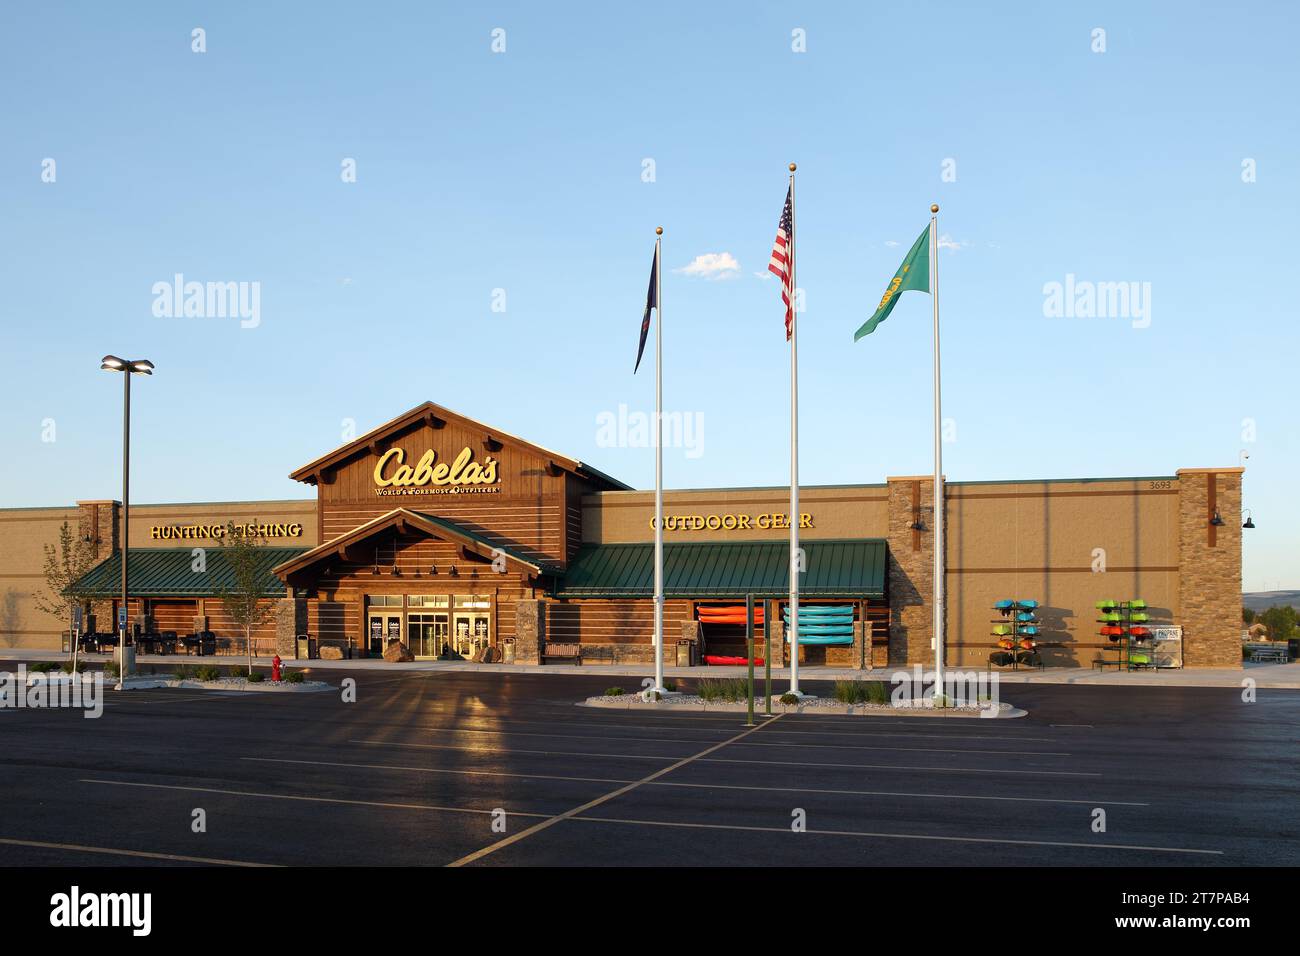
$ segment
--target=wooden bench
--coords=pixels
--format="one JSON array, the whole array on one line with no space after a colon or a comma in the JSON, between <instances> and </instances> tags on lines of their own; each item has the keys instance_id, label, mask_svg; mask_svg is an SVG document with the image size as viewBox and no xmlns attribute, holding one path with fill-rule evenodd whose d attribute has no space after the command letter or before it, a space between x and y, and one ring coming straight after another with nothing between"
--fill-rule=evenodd
<instances>
[{"instance_id":1,"label":"wooden bench","mask_svg":"<svg viewBox=\"0 0 1300 956\"><path fill-rule=\"evenodd\" d=\"M552 660L570 660L576 665L581 665L581 649L579 643L556 643L546 642L542 654L542 662L546 663Z\"/></svg>"}]
</instances>

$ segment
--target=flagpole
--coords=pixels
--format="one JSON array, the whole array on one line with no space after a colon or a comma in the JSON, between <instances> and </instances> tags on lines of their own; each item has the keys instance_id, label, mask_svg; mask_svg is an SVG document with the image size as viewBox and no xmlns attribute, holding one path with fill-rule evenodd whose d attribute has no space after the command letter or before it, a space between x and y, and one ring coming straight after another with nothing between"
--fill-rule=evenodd
<instances>
[{"instance_id":1,"label":"flagpole","mask_svg":"<svg viewBox=\"0 0 1300 956\"><path fill-rule=\"evenodd\" d=\"M939 305L938 288L938 260L937 203L930 206L932 214L930 229L930 278L933 312L934 469L934 500L935 522L934 553L934 600L935 696L942 694L944 661L945 588L944 576L945 512L942 462Z\"/></svg>"},{"instance_id":2,"label":"flagpole","mask_svg":"<svg viewBox=\"0 0 1300 956\"><path fill-rule=\"evenodd\" d=\"M663 581L663 492L662 455L662 272L660 265L662 227L657 227L655 253L656 301L656 319L655 454L654 628L655 666L655 691L662 694L664 690L663 670L664 666L663 615L664 604Z\"/></svg>"},{"instance_id":3,"label":"flagpole","mask_svg":"<svg viewBox=\"0 0 1300 956\"><path fill-rule=\"evenodd\" d=\"M798 329L798 289L796 276L795 179L796 163L790 163L790 183L791 227L788 239L788 253L790 272L791 317L791 455L789 592L791 667L790 694L800 695L798 670L799 644L799 583L798 579L799 563L798 419L797 333Z\"/></svg>"}]
</instances>

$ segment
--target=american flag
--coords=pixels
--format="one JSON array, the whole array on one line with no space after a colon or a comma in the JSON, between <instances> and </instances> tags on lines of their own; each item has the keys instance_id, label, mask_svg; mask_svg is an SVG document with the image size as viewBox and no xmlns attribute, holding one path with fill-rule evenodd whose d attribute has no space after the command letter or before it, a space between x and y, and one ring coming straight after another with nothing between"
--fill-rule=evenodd
<instances>
[{"instance_id":1,"label":"american flag","mask_svg":"<svg viewBox=\"0 0 1300 956\"><path fill-rule=\"evenodd\" d=\"M782 300L786 306L785 323L787 342L791 339L794 317L794 310L792 305L791 268L789 251L793 245L792 188L788 192L769 263L768 270L782 280Z\"/></svg>"}]
</instances>

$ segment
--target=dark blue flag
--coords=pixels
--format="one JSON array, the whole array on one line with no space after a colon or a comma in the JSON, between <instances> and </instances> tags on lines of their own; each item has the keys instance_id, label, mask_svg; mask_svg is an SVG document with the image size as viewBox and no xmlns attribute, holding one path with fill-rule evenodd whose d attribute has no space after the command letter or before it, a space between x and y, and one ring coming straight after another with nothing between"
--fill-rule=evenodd
<instances>
[{"instance_id":1,"label":"dark blue flag","mask_svg":"<svg viewBox=\"0 0 1300 956\"><path fill-rule=\"evenodd\" d=\"M645 308L641 325L640 338L634 375L639 368L646 342L651 320L651 309L658 309L657 292L657 277L659 265L659 249L657 242L653 259Z\"/></svg>"}]
</instances>

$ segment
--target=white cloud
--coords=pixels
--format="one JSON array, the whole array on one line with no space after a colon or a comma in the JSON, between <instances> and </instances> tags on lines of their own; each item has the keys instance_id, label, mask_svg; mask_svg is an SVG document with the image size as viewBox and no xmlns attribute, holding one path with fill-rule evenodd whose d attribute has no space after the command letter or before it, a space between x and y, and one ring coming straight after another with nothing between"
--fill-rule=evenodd
<instances>
[{"instance_id":1,"label":"white cloud","mask_svg":"<svg viewBox=\"0 0 1300 956\"><path fill-rule=\"evenodd\" d=\"M740 265L731 253L727 252L707 253L699 255L687 266L673 270L678 273L710 279L725 279L739 276L741 269Z\"/></svg>"},{"instance_id":2,"label":"white cloud","mask_svg":"<svg viewBox=\"0 0 1300 956\"><path fill-rule=\"evenodd\" d=\"M761 272L752 272L753 276L761 280L768 280L774 277L774 274L769 271L765 271Z\"/></svg>"},{"instance_id":3,"label":"white cloud","mask_svg":"<svg viewBox=\"0 0 1300 956\"><path fill-rule=\"evenodd\" d=\"M941 234L938 241L938 245L939 249L948 249L957 251L970 245L967 240L956 241L948 234Z\"/></svg>"},{"instance_id":4,"label":"white cloud","mask_svg":"<svg viewBox=\"0 0 1300 956\"><path fill-rule=\"evenodd\" d=\"M897 241L893 240L887 240L884 244L888 247L895 247L901 244Z\"/></svg>"}]
</instances>

